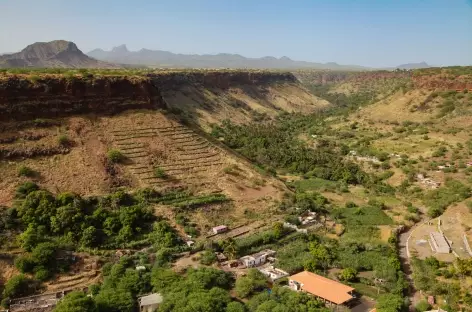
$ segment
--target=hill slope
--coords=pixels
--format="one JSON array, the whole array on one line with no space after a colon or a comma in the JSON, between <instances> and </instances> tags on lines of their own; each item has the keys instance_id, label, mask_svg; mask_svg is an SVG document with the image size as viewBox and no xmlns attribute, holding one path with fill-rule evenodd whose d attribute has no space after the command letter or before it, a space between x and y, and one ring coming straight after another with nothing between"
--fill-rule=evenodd
<instances>
[{"instance_id":1,"label":"hill slope","mask_svg":"<svg viewBox=\"0 0 472 312\"><path fill-rule=\"evenodd\" d=\"M29 45L20 52L0 56L0 67L12 68L17 67L29 67L48 68L52 67L67 68L116 68L119 66L96 60L86 55L80 51L76 45L72 42L61 40L55 40L57 41L45 42L39 42Z\"/></svg>"}]
</instances>

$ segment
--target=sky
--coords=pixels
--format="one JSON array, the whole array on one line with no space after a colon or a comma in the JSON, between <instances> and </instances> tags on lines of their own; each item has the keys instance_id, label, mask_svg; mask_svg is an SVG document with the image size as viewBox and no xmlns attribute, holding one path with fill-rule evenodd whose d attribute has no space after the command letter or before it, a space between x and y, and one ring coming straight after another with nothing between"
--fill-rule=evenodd
<instances>
[{"instance_id":1,"label":"sky","mask_svg":"<svg viewBox=\"0 0 472 312\"><path fill-rule=\"evenodd\" d=\"M99 47L108 50L117 45L126 44L131 51L143 48L170 51L175 53L198 54L234 53L249 57L273 56L278 57L287 56L295 60L381 67L425 61L429 64L438 66L461 65L472 65L472 0L260 0L44 0L0 0L0 53L15 52L34 42L61 39L74 41L84 53Z\"/></svg>"}]
</instances>

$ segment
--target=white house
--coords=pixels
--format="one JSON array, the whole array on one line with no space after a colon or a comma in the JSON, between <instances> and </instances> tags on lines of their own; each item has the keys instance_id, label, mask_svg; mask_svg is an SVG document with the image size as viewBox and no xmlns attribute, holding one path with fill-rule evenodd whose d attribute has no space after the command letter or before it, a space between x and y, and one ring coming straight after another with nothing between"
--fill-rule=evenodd
<instances>
[{"instance_id":1,"label":"white house","mask_svg":"<svg viewBox=\"0 0 472 312\"><path fill-rule=\"evenodd\" d=\"M220 226L213 227L212 230L214 234L218 234L226 232L228 229L229 228L225 225L218 225Z\"/></svg>"},{"instance_id":2,"label":"white house","mask_svg":"<svg viewBox=\"0 0 472 312\"><path fill-rule=\"evenodd\" d=\"M288 275L290 274L280 269L275 268L274 266L267 266L269 267L264 267L259 269L259 271L268 277L273 281L275 281L284 277L290 276Z\"/></svg>"},{"instance_id":3,"label":"white house","mask_svg":"<svg viewBox=\"0 0 472 312\"><path fill-rule=\"evenodd\" d=\"M138 299L139 304L140 308L139 312L155 312L163 301L163 297L159 294L158 293L154 293L149 295L140 297Z\"/></svg>"},{"instance_id":4,"label":"white house","mask_svg":"<svg viewBox=\"0 0 472 312\"><path fill-rule=\"evenodd\" d=\"M247 268L259 266L266 263L268 257L275 255L276 252L272 250L267 249L251 255L243 256L245 257L240 258L240 260Z\"/></svg>"}]
</instances>

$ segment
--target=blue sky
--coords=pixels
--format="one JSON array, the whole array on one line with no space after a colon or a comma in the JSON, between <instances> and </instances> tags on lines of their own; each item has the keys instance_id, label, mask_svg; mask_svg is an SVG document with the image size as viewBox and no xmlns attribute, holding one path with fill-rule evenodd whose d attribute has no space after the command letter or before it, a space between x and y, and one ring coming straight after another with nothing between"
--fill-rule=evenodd
<instances>
[{"instance_id":1,"label":"blue sky","mask_svg":"<svg viewBox=\"0 0 472 312\"><path fill-rule=\"evenodd\" d=\"M293 59L320 62L334 62L378 67L425 61L434 65L472 65L472 0L252 0L133 0L0 0L0 52L15 52L34 42L61 39L74 41L85 53L95 48L109 49L124 42L131 51L143 48L164 50L180 53L205 54L226 53L237 53L248 57L275 56L287 56Z\"/></svg>"}]
</instances>

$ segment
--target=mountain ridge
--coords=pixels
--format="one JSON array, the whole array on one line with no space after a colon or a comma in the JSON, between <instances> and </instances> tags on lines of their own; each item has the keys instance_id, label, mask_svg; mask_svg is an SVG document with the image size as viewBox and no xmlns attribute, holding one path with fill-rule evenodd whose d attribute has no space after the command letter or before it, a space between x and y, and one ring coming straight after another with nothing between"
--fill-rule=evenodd
<instances>
[{"instance_id":1,"label":"mountain ridge","mask_svg":"<svg viewBox=\"0 0 472 312\"><path fill-rule=\"evenodd\" d=\"M0 55L0 67L10 68L13 67L31 67L44 68L48 67L69 68L118 68L120 66L97 60L86 55L78 48L76 44L70 41L62 40L55 40L48 42L37 42L29 45L19 52L15 53Z\"/></svg>"},{"instance_id":2,"label":"mountain ridge","mask_svg":"<svg viewBox=\"0 0 472 312\"><path fill-rule=\"evenodd\" d=\"M355 65L341 65L334 62L321 63L302 61L296 61L286 56L278 58L271 56L266 56L259 58L253 58L245 57L239 54L224 53L212 54L183 54L160 50L152 50L144 48L137 51L129 51L125 44L121 44L108 51L98 48L87 53L88 56L104 61L123 64L171 67L176 67L227 68L256 68L265 69L269 68L278 69L299 69L303 68L322 69L365 70L369 70L372 68Z\"/></svg>"}]
</instances>

